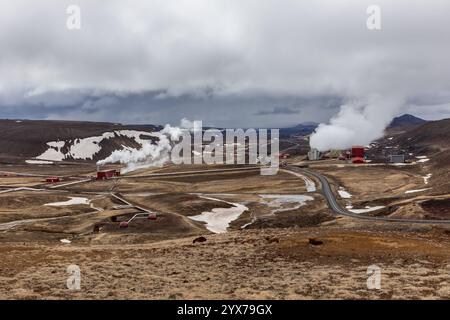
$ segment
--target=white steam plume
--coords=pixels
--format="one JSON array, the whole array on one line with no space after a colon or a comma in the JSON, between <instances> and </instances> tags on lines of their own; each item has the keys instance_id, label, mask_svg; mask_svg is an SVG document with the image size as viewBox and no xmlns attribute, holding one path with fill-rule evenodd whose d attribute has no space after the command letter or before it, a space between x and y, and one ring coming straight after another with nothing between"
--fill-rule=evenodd
<instances>
[{"instance_id":1,"label":"white steam plume","mask_svg":"<svg viewBox=\"0 0 450 320\"><path fill-rule=\"evenodd\" d=\"M372 97L369 102L363 103L356 101L341 106L339 113L331 119L329 124L320 124L314 133L310 136L310 146L321 151L325 151L335 149L347 149L354 145L365 145L382 136L386 127L398 113L402 104L402 99L398 98L390 98Z\"/></svg>"},{"instance_id":2,"label":"white steam plume","mask_svg":"<svg viewBox=\"0 0 450 320\"><path fill-rule=\"evenodd\" d=\"M108 157L97 162L99 166L111 163L117 163L124 164L127 166L120 171L124 173L139 169L151 167L161 166L170 160L170 152L174 143L180 139L184 131L185 130L189 130L190 128L173 127L168 124L160 131L152 134L160 139L155 144L150 141L145 141L142 145L141 149L131 149L129 148L115 151ZM181 125L183 126L190 124L190 120L183 119Z\"/></svg>"}]
</instances>

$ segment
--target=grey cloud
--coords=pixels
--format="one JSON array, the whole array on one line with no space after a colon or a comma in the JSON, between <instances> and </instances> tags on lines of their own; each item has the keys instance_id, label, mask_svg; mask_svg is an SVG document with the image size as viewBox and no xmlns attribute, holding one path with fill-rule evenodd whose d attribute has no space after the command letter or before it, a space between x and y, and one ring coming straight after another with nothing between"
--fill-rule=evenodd
<instances>
[{"instance_id":1,"label":"grey cloud","mask_svg":"<svg viewBox=\"0 0 450 320\"><path fill-rule=\"evenodd\" d=\"M287 114L285 115L294 114L299 114L300 112L299 110L295 110L291 108L287 107L275 107L271 110L261 110L255 113L254 115L261 116L266 115L270 115Z\"/></svg>"},{"instance_id":2,"label":"grey cloud","mask_svg":"<svg viewBox=\"0 0 450 320\"><path fill-rule=\"evenodd\" d=\"M0 64L0 117L69 118L123 122L177 123L184 116L206 120L210 125L245 126L267 125L282 126L309 120L324 121L337 112L344 101L376 94L383 96L400 95L407 101L403 107L405 111L425 112L418 106L443 105L429 110L429 118L446 114L445 101L433 101L435 95L450 97L450 35L449 2L445 0L423 1L419 0L377 1L382 10L382 31L368 31L366 27L366 7L374 3L368 0L348 0L344 4L331 0L280 1L272 0L238 0L155 1L133 0L126 3L122 1L78 0L82 15L82 30L70 31L65 28L67 6L73 1L44 0L37 2L19 0L0 3L0 41L2 45ZM274 106L283 107L289 113L275 112ZM300 110L296 115L287 110Z\"/></svg>"},{"instance_id":3,"label":"grey cloud","mask_svg":"<svg viewBox=\"0 0 450 320\"><path fill-rule=\"evenodd\" d=\"M116 94L110 93L103 98L88 96L82 104L82 108L73 107L57 109L52 108L46 119L63 119L119 122L126 123L150 123L159 124L170 123L176 125L183 118L202 120L206 126L237 127L284 126L317 119L326 120L336 111L339 105L334 108L322 108L321 106L336 98L323 96L302 98L294 97L246 96L211 96L207 97L195 95L168 96L161 98L165 93L148 91L137 94ZM290 109L297 110L295 117L291 114L279 114L275 117L271 114L254 117L262 109L268 109L278 103L286 106ZM30 105L26 107L30 110L38 106ZM39 110L46 109L40 105Z\"/></svg>"}]
</instances>

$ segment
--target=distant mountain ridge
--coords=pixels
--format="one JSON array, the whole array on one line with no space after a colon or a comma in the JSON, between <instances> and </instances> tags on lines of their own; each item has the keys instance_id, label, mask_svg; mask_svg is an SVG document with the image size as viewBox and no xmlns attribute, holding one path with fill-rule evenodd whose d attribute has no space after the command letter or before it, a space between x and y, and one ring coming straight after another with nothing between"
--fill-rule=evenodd
<instances>
[{"instance_id":1,"label":"distant mountain ridge","mask_svg":"<svg viewBox=\"0 0 450 320\"><path fill-rule=\"evenodd\" d=\"M426 120L420 118L410 114L404 114L402 115L394 118L391 122L388 127L388 129L403 127L403 128L417 126L421 125L427 122Z\"/></svg>"},{"instance_id":2,"label":"distant mountain ridge","mask_svg":"<svg viewBox=\"0 0 450 320\"><path fill-rule=\"evenodd\" d=\"M151 133L161 130L163 126L153 125L125 125L117 123L76 121L40 120L0 120L0 162L22 162L28 159L49 159L70 161L77 160L96 161L108 157L113 151L127 148L138 149L142 146L143 140L155 139ZM424 149L431 146L426 142L440 138L440 144L448 138L447 132L442 133L437 129L446 130L447 124L446 120L439 123L446 124L441 128L436 128L435 122L423 120L410 114L406 114L393 119L386 131L386 137L396 136L396 140L405 144L413 143ZM280 138L285 139L308 136L314 132L319 124L314 122L305 122L294 126L280 129ZM429 132L413 129L420 128L429 123ZM303 138L297 141L297 149L299 141L304 142ZM422 138L429 141L421 141Z\"/></svg>"},{"instance_id":3,"label":"distant mountain ridge","mask_svg":"<svg viewBox=\"0 0 450 320\"><path fill-rule=\"evenodd\" d=\"M305 122L295 126L286 128L281 128L280 131L280 137L285 138L293 136L303 136L308 135L314 132L314 131L318 126L320 124L313 122Z\"/></svg>"},{"instance_id":4,"label":"distant mountain ridge","mask_svg":"<svg viewBox=\"0 0 450 320\"><path fill-rule=\"evenodd\" d=\"M404 114L394 118L389 125L386 130L389 131L406 131L414 128L428 122L425 120L410 114ZM294 136L302 136L312 134L319 125L319 123L311 122L305 122L294 126L280 129L280 135L282 138L286 138Z\"/></svg>"}]
</instances>

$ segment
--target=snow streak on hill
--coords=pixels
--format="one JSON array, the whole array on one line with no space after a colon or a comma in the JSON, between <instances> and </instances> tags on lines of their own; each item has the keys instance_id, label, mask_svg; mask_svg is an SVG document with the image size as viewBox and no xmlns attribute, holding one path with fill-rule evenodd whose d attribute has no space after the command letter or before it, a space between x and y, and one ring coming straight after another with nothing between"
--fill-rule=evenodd
<instances>
[{"instance_id":1,"label":"snow streak on hill","mask_svg":"<svg viewBox=\"0 0 450 320\"><path fill-rule=\"evenodd\" d=\"M122 136L132 139L142 147L148 139L143 139L142 136L155 137L155 133L150 133L145 131L127 130L116 130L118 131L106 132L99 136L96 136L63 141L53 141L47 142L48 148L46 151L36 157L35 159L51 161L60 161L68 159L89 160L93 160L94 156L102 150L101 143L106 140ZM135 149L125 145L122 145L122 149Z\"/></svg>"}]
</instances>

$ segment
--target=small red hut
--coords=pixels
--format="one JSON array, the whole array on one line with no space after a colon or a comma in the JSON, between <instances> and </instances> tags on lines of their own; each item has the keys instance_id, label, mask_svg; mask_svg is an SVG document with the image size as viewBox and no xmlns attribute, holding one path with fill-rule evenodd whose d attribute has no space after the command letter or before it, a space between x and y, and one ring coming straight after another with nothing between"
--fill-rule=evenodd
<instances>
[{"instance_id":1,"label":"small red hut","mask_svg":"<svg viewBox=\"0 0 450 320\"><path fill-rule=\"evenodd\" d=\"M352 159L352 163L356 164L360 164L365 162L364 159L365 158L357 157L353 157Z\"/></svg>"},{"instance_id":2,"label":"small red hut","mask_svg":"<svg viewBox=\"0 0 450 320\"><path fill-rule=\"evenodd\" d=\"M60 182L60 178L58 177L47 177L46 180L47 183L56 183Z\"/></svg>"},{"instance_id":3,"label":"small red hut","mask_svg":"<svg viewBox=\"0 0 450 320\"><path fill-rule=\"evenodd\" d=\"M351 154L352 156L352 163L363 163L365 162L364 159L365 150L363 146L354 146L353 145Z\"/></svg>"},{"instance_id":4,"label":"small red hut","mask_svg":"<svg viewBox=\"0 0 450 320\"><path fill-rule=\"evenodd\" d=\"M116 176L116 170L108 170L104 171L98 171L97 174L97 180L101 180L110 179Z\"/></svg>"}]
</instances>

